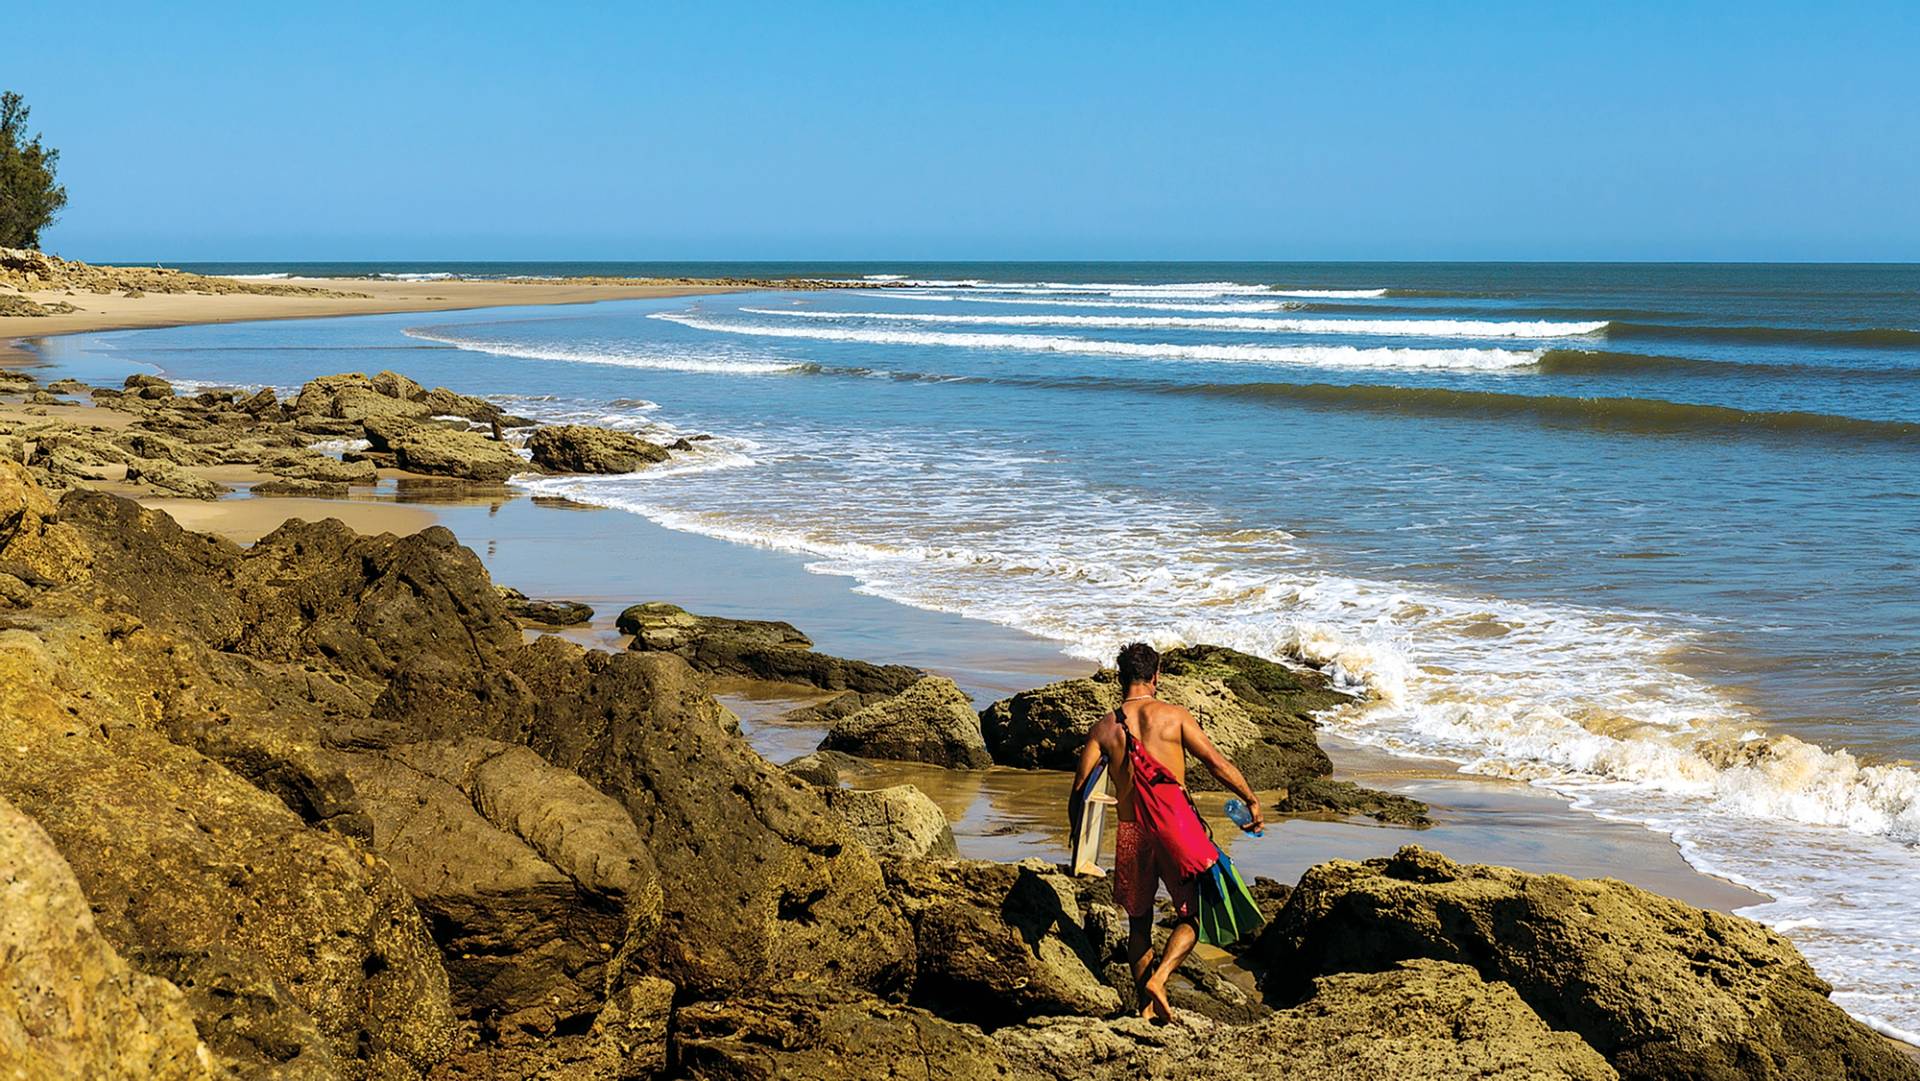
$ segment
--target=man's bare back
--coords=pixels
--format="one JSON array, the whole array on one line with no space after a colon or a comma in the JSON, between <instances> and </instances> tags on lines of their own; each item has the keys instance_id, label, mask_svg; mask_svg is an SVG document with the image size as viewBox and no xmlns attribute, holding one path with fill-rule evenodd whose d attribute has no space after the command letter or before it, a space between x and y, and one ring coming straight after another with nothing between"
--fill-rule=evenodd
<instances>
[{"instance_id":1,"label":"man's bare back","mask_svg":"<svg viewBox=\"0 0 1920 1081\"><path fill-rule=\"evenodd\" d=\"M1188 738L1186 732L1189 725L1198 733L1198 723L1184 707L1149 698L1121 705L1126 726L1144 749L1167 768L1177 780L1184 784ZM1135 822L1131 768L1125 752L1126 731L1110 713L1096 722L1089 735L1099 746L1110 767L1119 821Z\"/></svg>"}]
</instances>

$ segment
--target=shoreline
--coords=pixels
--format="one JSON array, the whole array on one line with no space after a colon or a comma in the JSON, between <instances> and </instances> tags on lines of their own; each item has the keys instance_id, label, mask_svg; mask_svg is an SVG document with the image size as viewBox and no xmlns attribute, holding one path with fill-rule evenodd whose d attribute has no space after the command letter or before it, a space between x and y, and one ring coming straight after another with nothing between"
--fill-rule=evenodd
<instances>
[{"instance_id":1,"label":"shoreline","mask_svg":"<svg viewBox=\"0 0 1920 1081\"><path fill-rule=\"evenodd\" d=\"M244 293L174 293L137 296L48 290L18 294L34 300L76 303L82 311L38 316L0 316L0 364L6 364L10 345L17 363L23 341L69 334L178 326L358 315L467 310L476 308L579 304L613 300L658 299L740 291L747 286L572 281L534 282L448 280L413 281L343 278L288 278L272 284L363 295Z\"/></svg>"}]
</instances>

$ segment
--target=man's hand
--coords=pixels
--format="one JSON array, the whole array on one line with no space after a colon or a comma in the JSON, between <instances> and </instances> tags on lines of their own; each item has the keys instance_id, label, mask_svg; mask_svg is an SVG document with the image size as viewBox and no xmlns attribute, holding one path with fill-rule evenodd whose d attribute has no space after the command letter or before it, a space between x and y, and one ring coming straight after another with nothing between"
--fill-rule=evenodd
<instances>
[{"instance_id":1,"label":"man's hand","mask_svg":"<svg viewBox=\"0 0 1920 1081\"><path fill-rule=\"evenodd\" d=\"M1249 834L1257 834L1263 832L1265 824L1261 806L1257 799L1249 799L1245 802L1251 818L1250 824L1242 827L1243 831Z\"/></svg>"}]
</instances>

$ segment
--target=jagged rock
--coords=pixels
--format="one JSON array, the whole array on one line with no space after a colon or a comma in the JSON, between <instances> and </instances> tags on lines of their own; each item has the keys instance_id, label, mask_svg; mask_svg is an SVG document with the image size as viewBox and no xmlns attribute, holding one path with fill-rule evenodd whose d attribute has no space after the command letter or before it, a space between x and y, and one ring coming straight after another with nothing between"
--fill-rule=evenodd
<instances>
[{"instance_id":1,"label":"jagged rock","mask_svg":"<svg viewBox=\"0 0 1920 1081\"><path fill-rule=\"evenodd\" d=\"M55 394L78 395L87 394L90 389L87 385L75 379L69 378L63 378L48 384L47 389Z\"/></svg>"},{"instance_id":2,"label":"jagged rock","mask_svg":"<svg viewBox=\"0 0 1920 1081\"><path fill-rule=\"evenodd\" d=\"M431 667L467 674L503 670L523 642L519 627L507 613L478 558L443 527L434 526L407 537L362 537L339 521L287 523L249 548L239 575L257 601L234 630L234 648L262 659L294 661L318 652L350 676L389 681ZM494 734L466 728L444 731L425 725L396 732L393 742L416 742L449 734ZM472 715L473 702L460 707Z\"/></svg>"},{"instance_id":3,"label":"jagged rock","mask_svg":"<svg viewBox=\"0 0 1920 1081\"><path fill-rule=\"evenodd\" d=\"M1423 827L1431 824L1427 806L1418 800L1364 787L1351 782L1317 778L1300 778L1290 782L1285 796L1270 809L1283 814L1315 814L1368 817L1390 824Z\"/></svg>"},{"instance_id":4,"label":"jagged rock","mask_svg":"<svg viewBox=\"0 0 1920 1081\"><path fill-rule=\"evenodd\" d=\"M62 398L52 392L41 390L36 390L27 396L26 400L27 404L42 406L54 406L66 404Z\"/></svg>"},{"instance_id":5,"label":"jagged rock","mask_svg":"<svg viewBox=\"0 0 1920 1081\"><path fill-rule=\"evenodd\" d=\"M160 377L142 374L127 376L123 384L123 394L129 396L150 400L172 398L175 393L172 383Z\"/></svg>"},{"instance_id":6,"label":"jagged rock","mask_svg":"<svg viewBox=\"0 0 1920 1081\"><path fill-rule=\"evenodd\" d=\"M1070 1081L1130 1081L1137 1078L1190 1081L1238 1081L1242 1078L1471 1079L1478 1081L1613 1081L1618 1076L1600 1055L1569 1033L1554 1031L1504 984L1485 982L1468 966L1416 960L1379 973L1337 975L1317 980L1312 999L1249 1025L1232 1025L1182 1013L1179 1024L1158 1026L1138 1017L1109 1021L1066 1017L1046 1018L998 1030L993 1036L1014 1068L1024 1075Z\"/></svg>"},{"instance_id":7,"label":"jagged rock","mask_svg":"<svg viewBox=\"0 0 1920 1081\"><path fill-rule=\"evenodd\" d=\"M130 430L112 438L112 442L134 457L167 461L184 466L206 465L209 457L202 451L188 443L149 431Z\"/></svg>"},{"instance_id":8,"label":"jagged rock","mask_svg":"<svg viewBox=\"0 0 1920 1081\"><path fill-rule=\"evenodd\" d=\"M432 1081L630 1081L663 1076L666 1064L668 1031L675 988L669 981L639 976L615 992L584 1034L551 1036L537 1042L485 1045L457 1053L442 1061L430 1076Z\"/></svg>"},{"instance_id":9,"label":"jagged rock","mask_svg":"<svg viewBox=\"0 0 1920 1081\"><path fill-rule=\"evenodd\" d=\"M263 387L252 395L238 403L238 410L260 419L270 415L278 416L280 410L279 403L273 389L269 387Z\"/></svg>"},{"instance_id":10,"label":"jagged rock","mask_svg":"<svg viewBox=\"0 0 1920 1081\"><path fill-rule=\"evenodd\" d=\"M907 860L885 863L888 885L914 924L918 960L911 1000L947 1018L998 1026L1049 1013L1103 1016L1118 1008L1121 998L1097 973L1101 963L1085 930L1074 880L1057 872L983 861Z\"/></svg>"},{"instance_id":11,"label":"jagged rock","mask_svg":"<svg viewBox=\"0 0 1920 1081\"><path fill-rule=\"evenodd\" d=\"M527 440L534 464L550 472L571 473L615 474L633 472L646 465L668 460L669 454L665 449L627 433L584 425L560 425L538 428Z\"/></svg>"},{"instance_id":12,"label":"jagged rock","mask_svg":"<svg viewBox=\"0 0 1920 1081\"><path fill-rule=\"evenodd\" d=\"M57 452L65 452L71 460L92 464L124 464L133 457L107 433L99 430L75 427L49 427L30 428L22 432L36 443L35 458Z\"/></svg>"},{"instance_id":13,"label":"jagged rock","mask_svg":"<svg viewBox=\"0 0 1920 1081\"><path fill-rule=\"evenodd\" d=\"M695 998L729 993L803 975L883 990L904 983L912 963L911 932L883 885L879 866L813 789L768 763L741 738L702 680L676 657L590 651L549 635L524 649L512 667L539 706L525 742L553 764L575 771L624 803L652 853L666 894L666 926L652 954L651 969Z\"/></svg>"},{"instance_id":14,"label":"jagged rock","mask_svg":"<svg viewBox=\"0 0 1920 1081\"><path fill-rule=\"evenodd\" d=\"M812 642L793 625L783 622L694 615L677 606L663 602L648 602L630 606L617 616L616 627L621 633L634 636L640 647L647 650L675 653L692 662L701 654L703 647L714 647L720 654L771 649L811 650ZM695 667L708 667L696 662Z\"/></svg>"},{"instance_id":15,"label":"jagged rock","mask_svg":"<svg viewBox=\"0 0 1920 1081\"><path fill-rule=\"evenodd\" d=\"M1160 697L1191 710L1212 739L1257 789L1283 788L1302 778L1323 777L1331 772L1331 763L1317 745L1313 713L1351 702L1316 671L1295 669L1220 647L1200 646L1168 651L1163 658ZM1119 703L1114 673L1105 669L1092 677L1059 682L997 702L981 714L983 735L996 762L1025 768L1072 769L1089 725ZM1210 774L1190 761L1186 773L1189 786L1200 791L1220 788Z\"/></svg>"},{"instance_id":16,"label":"jagged rock","mask_svg":"<svg viewBox=\"0 0 1920 1081\"><path fill-rule=\"evenodd\" d=\"M1267 995L1276 1005L1301 995L1310 977L1346 971L1373 971L1408 959L1425 958L1471 965L1488 982L1505 981L1550 1026L1578 1034L1626 1078L1917 1078L1920 1068L1828 1000L1829 989L1785 939L1752 921L1690 906L1614 880L1581 880L1487 866L1465 866L1410 845L1392 857L1357 863L1338 859L1309 870L1257 945L1253 957L1270 970Z\"/></svg>"},{"instance_id":17,"label":"jagged rock","mask_svg":"<svg viewBox=\"0 0 1920 1081\"><path fill-rule=\"evenodd\" d=\"M525 747L469 738L392 747L380 755L356 755L346 769L358 806L372 821L372 844L419 906L445 956L455 1006L490 1032L549 1035L597 1012L606 987L615 985L634 951L645 947L660 924L662 895L650 857L629 815L620 805L574 774L553 767Z\"/></svg>"},{"instance_id":18,"label":"jagged rock","mask_svg":"<svg viewBox=\"0 0 1920 1081\"><path fill-rule=\"evenodd\" d=\"M528 469L528 464L510 446L470 431L454 431L434 426L420 425L392 437L388 441L399 468L421 474L452 477L479 482L497 483Z\"/></svg>"},{"instance_id":19,"label":"jagged rock","mask_svg":"<svg viewBox=\"0 0 1920 1081\"><path fill-rule=\"evenodd\" d=\"M822 750L838 750L866 757L923 762L951 768L981 769L993 765L981 735L979 718L970 699L950 678L928 675L896 694L863 708L835 722L820 745Z\"/></svg>"},{"instance_id":20,"label":"jagged rock","mask_svg":"<svg viewBox=\"0 0 1920 1081\"><path fill-rule=\"evenodd\" d=\"M21 1078L131 1077L177 1079L215 1078L214 1056L198 1036L184 996L172 983L132 969L97 929L87 900L66 861L43 830L5 799L0 799L0 1069Z\"/></svg>"},{"instance_id":21,"label":"jagged rock","mask_svg":"<svg viewBox=\"0 0 1920 1081\"><path fill-rule=\"evenodd\" d=\"M372 377L370 384L375 391L388 397L408 401L416 401L426 396L426 390L417 382L404 375L388 370L383 370Z\"/></svg>"},{"instance_id":22,"label":"jagged rock","mask_svg":"<svg viewBox=\"0 0 1920 1081\"><path fill-rule=\"evenodd\" d=\"M805 781L819 787L839 787L846 772L861 769L861 761L854 756L835 751L815 751L785 763L782 768Z\"/></svg>"},{"instance_id":23,"label":"jagged rock","mask_svg":"<svg viewBox=\"0 0 1920 1081\"><path fill-rule=\"evenodd\" d=\"M346 483L292 478L265 481L254 484L249 490L250 494L257 497L289 497L343 499L348 497L350 490Z\"/></svg>"},{"instance_id":24,"label":"jagged rock","mask_svg":"<svg viewBox=\"0 0 1920 1081\"><path fill-rule=\"evenodd\" d=\"M672 653L702 672L805 685L843 693L844 703L836 717L907 689L927 674L918 669L900 665L877 665L812 651L812 642L790 624L774 621L746 620L696 615L661 601L631 606L619 615L616 625L620 632L633 635L630 651Z\"/></svg>"},{"instance_id":25,"label":"jagged rock","mask_svg":"<svg viewBox=\"0 0 1920 1081\"><path fill-rule=\"evenodd\" d=\"M381 392L368 377L360 373L345 373L312 379L303 385L293 404L295 415L353 421L385 417L423 417L429 415L430 409L422 403L391 397Z\"/></svg>"},{"instance_id":26,"label":"jagged rock","mask_svg":"<svg viewBox=\"0 0 1920 1081\"><path fill-rule=\"evenodd\" d=\"M498 406L481 398L456 393L443 387L437 387L426 392L419 400L431 416L452 416L485 423L498 420L505 426L525 426L507 423L522 418L508 418Z\"/></svg>"},{"instance_id":27,"label":"jagged rock","mask_svg":"<svg viewBox=\"0 0 1920 1081\"><path fill-rule=\"evenodd\" d=\"M126 481L148 485L160 490L189 498L211 500L216 499L230 491L225 486L201 477L169 461L154 459L136 459L127 464Z\"/></svg>"},{"instance_id":28,"label":"jagged rock","mask_svg":"<svg viewBox=\"0 0 1920 1081\"><path fill-rule=\"evenodd\" d=\"M170 980L185 993L203 1037L221 1063L245 1075L276 1068L291 1076L416 1076L447 1052L453 1035L445 972L411 901L380 864L346 839L311 829L279 800L147 727L146 709L160 700L159 687L175 688L175 642L125 615L69 610L65 622L36 624L59 643L59 657L27 630L0 631L0 717L6 717L7 738L0 742L0 793L39 821L73 867L102 933L140 971ZM86 687L84 700L63 688Z\"/></svg>"},{"instance_id":29,"label":"jagged rock","mask_svg":"<svg viewBox=\"0 0 1920 1081\"><path fill-rule=\"evenodd\" d=\"M262 463L264 469L273 475L287 479L351 485L371 485L378 481L377 469L371 463L343 461L318 452L304 450L279 455Z\"/></svg>"},{"instance_id":30,"label":"jagged rock","mask_svg":"<svg viewBox=\"0 0 1920 1081\"><path fill-rule=\"evenodd\" d=\"M586 623L592 619L593 608L579 601L531 599L519 590L503 586L495 586L509 612L518 620L549 626L571 626Z\"/></svg>"},{"instance_id":31,"label":"jagged rock","mask_svg":"<svg viewBox=\"0 0 1920 1081\"><path fill-rule=\"evenodd\" d=\"M945 815L934 801L911 784L903 784L876 790L856 790L833 787L823 793L828 806L841 815L858 839L878 856L889 858L952 857L957 855L954 836Z\"/></svg>"},{"instance_id":32,"label":"jagged rock","mask_svg":"<svg viewBox=\"0 0 1920 1081\"><path fill-rule=\"evenodd\" d=\"M947 1021L918 1008L894 1005L858 992L822 984L800 983L720 1001L690 1003L676 1011L670 1054L674 1076L700 1081L938 1081L951 1078L985 1081L1017 1077L993 1042L977 1029Z\"/></svg>"}]
</instances>

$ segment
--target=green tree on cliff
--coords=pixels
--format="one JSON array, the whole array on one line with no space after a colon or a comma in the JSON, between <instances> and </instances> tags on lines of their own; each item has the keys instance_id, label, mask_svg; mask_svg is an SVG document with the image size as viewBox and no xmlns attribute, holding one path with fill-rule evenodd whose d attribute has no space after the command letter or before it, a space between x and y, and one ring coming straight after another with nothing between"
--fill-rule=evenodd
<instances>
[{"instance_id":1,"label":"green tree on cliff","mask_svg":"<svg viewBox=\"0 0 1920 1081\"><path fill-rule=\"evenodd\" d=\"M44 148L39 133L28 136L26 124L30 111L19 94L11 91L0 94L0 247L38 248L40 232L51 223L67 202L66 190L56 181L57 150Z\"/></svg>"}]
</instances>

